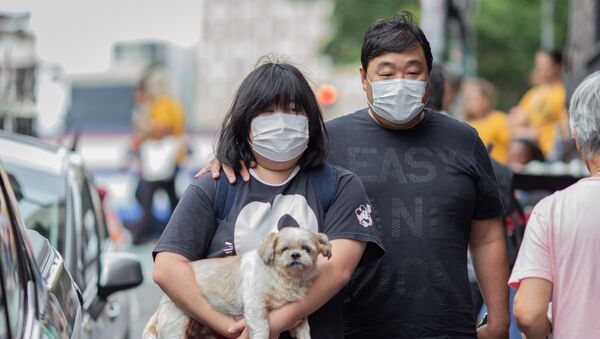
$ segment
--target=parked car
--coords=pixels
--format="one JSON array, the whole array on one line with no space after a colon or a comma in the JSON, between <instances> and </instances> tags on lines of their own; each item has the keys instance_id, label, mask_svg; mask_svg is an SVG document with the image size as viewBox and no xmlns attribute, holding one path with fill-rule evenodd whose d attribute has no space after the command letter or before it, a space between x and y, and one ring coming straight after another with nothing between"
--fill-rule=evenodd
<instances>
[{"instance_id":1,"label":"parked car","mask_svg":"<svg viewBox=\"0 0 600 339\"><path fill-rule=\"evenodd\" d=\"M82 329L82 316L81 294L65 267L62 257L55 249L50 246L48 241L32 229L27 232L20 215L17 203L9 183L11 181L0 163L0 334L0 338L33 338L69 338L76 339L83 338Z\"/></svg>"},{"instance_id":2,"label":"parked car","mask_svg":"<svg viewBox=\"0 0 600 339\"><path fill-rule=\"evenodd\" d=\"M83 333L86 338L126 338L129 332L131 296L126 293L112 293L138 286L143 280L140 262L128 254L116 252L116 245L109 236L101 198L80 156L63 147L49 146L38 139L5 133L0 133L0 156L8 173L14 177L13 186L27 227L36 231L45 236L64 258L65 265L82 293L83 319ZM107 276L107 269L118 270L117 276ZM123 280L119 283L106 281L120 276ZM107 283L115 288L107 288Z\"/></svg>"}]
</instances>

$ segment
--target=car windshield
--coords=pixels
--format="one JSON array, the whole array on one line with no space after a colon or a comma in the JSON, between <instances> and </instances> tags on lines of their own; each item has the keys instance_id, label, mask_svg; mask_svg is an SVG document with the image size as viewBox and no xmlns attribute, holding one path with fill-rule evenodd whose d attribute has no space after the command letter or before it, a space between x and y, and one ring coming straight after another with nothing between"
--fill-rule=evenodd
<instances>
[{"instance_id":1,"label":"car windshield","mask_svg":"<svg viewBox=\"0 0 600 339\"><path fill-rule=\"evenodd\" d=\"M27 166L23 166L9 161L4 162L5 168L9 175L12 186L19 204L19 208L27 227L38 232L49 240L52 246L56 248L61 248L63 239L59 235L65 224L66 195L65 180L63 177Z\"/></svg>"}]
</instances>

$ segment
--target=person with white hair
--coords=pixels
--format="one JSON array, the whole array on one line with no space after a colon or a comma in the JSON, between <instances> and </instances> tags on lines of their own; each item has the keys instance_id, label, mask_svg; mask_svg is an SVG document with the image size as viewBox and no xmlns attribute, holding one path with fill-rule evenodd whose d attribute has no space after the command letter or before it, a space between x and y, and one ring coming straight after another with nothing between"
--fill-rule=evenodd
<instances>
[{"instance_id":1,"label":"person with white hair","mask_svg":"<svg viewBox=\"0 0 600 339\"><path fill-rule=\"evenodd\" d=\"M554 338L600 338L600 272L598 257L600 250L600 70L587 77L574 92L570 104L570 124L578 150L592 175L563 190L556 192L539 202L533 210L509 283L511 287L518 288L514 304L514 313L519 327L528 338L546 338L551 331ZM547 312L551 301L551 313Z\"/></svg>"}]
</instances>

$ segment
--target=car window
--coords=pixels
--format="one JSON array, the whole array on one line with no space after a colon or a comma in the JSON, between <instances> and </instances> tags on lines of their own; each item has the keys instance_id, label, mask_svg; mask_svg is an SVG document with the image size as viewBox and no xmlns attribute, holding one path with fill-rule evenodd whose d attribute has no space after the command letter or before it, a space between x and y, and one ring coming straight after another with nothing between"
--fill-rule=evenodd
<instances>
[{"instance_id":1,"label":"car window","mask_svg":"<svg viewBox=\"0 0 600 339\"><path fill-rule=\"evenodd\" d=\"M98 272L99 241L97 232L98 224L97 226L98 219L89 187L84 181L81 191L82 207L81 209L83 226L82 224L83 249L84 267L84 274L87 285L93 284L97 278Z\"/></svg>"},{"instance_id":2,"label":"car window","mask_svg":"<svg viewBox=\"0 0 600 339\"><path fill-rule=\"evenodd\" d=\"M24 307L24 272L18 253L17 240L8 210L8 207L3 192L0 192L0 275L2 279L2 287L4 291L4 301L8 318L7 323L11 333L16 333Z\"/></svg>"},{"instance_id":3,"label":"car window","mask_svg":"<svg viewBox=\"0 0 600 339\"><path fill-rule=\"evenodd\" d=\"M62 251L64 244L62 243L65 239L61 235L66 222L65 212L66 210L66 186L64 178L53 174L7 161L4 164L9 175L12 186L18 201L20 210L27 227L36 231L49 240L52 246Z\"/></svg>"}]
</instances>

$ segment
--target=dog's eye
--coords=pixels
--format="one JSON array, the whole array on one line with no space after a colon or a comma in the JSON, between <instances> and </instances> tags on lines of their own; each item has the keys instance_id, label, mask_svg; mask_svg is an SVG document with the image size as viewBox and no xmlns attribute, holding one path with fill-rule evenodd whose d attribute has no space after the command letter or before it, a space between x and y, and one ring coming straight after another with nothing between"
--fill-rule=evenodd
<instances>
[{"instance_id":1,"label":"dog's eye","mask_svg":"<svg viewBox=\"0 0 600 339\"><path fill-rule=\"evenodd\" d=\"M308 253L312 252L311 251L311 250L308 246L304 245L303 247L302 245L302 249L306 251Z\"/></svg>"},{"instance_id":2,"label":"dog's eye","mask_svg":"<svg viewBox=\"0 0 600 339\"><path fill-rule=\"evenodd\" d=\"M288 251L288 247L285 247L281 249L281 253L284 253L287 249Z\"/></svg>"}]
</instances>

